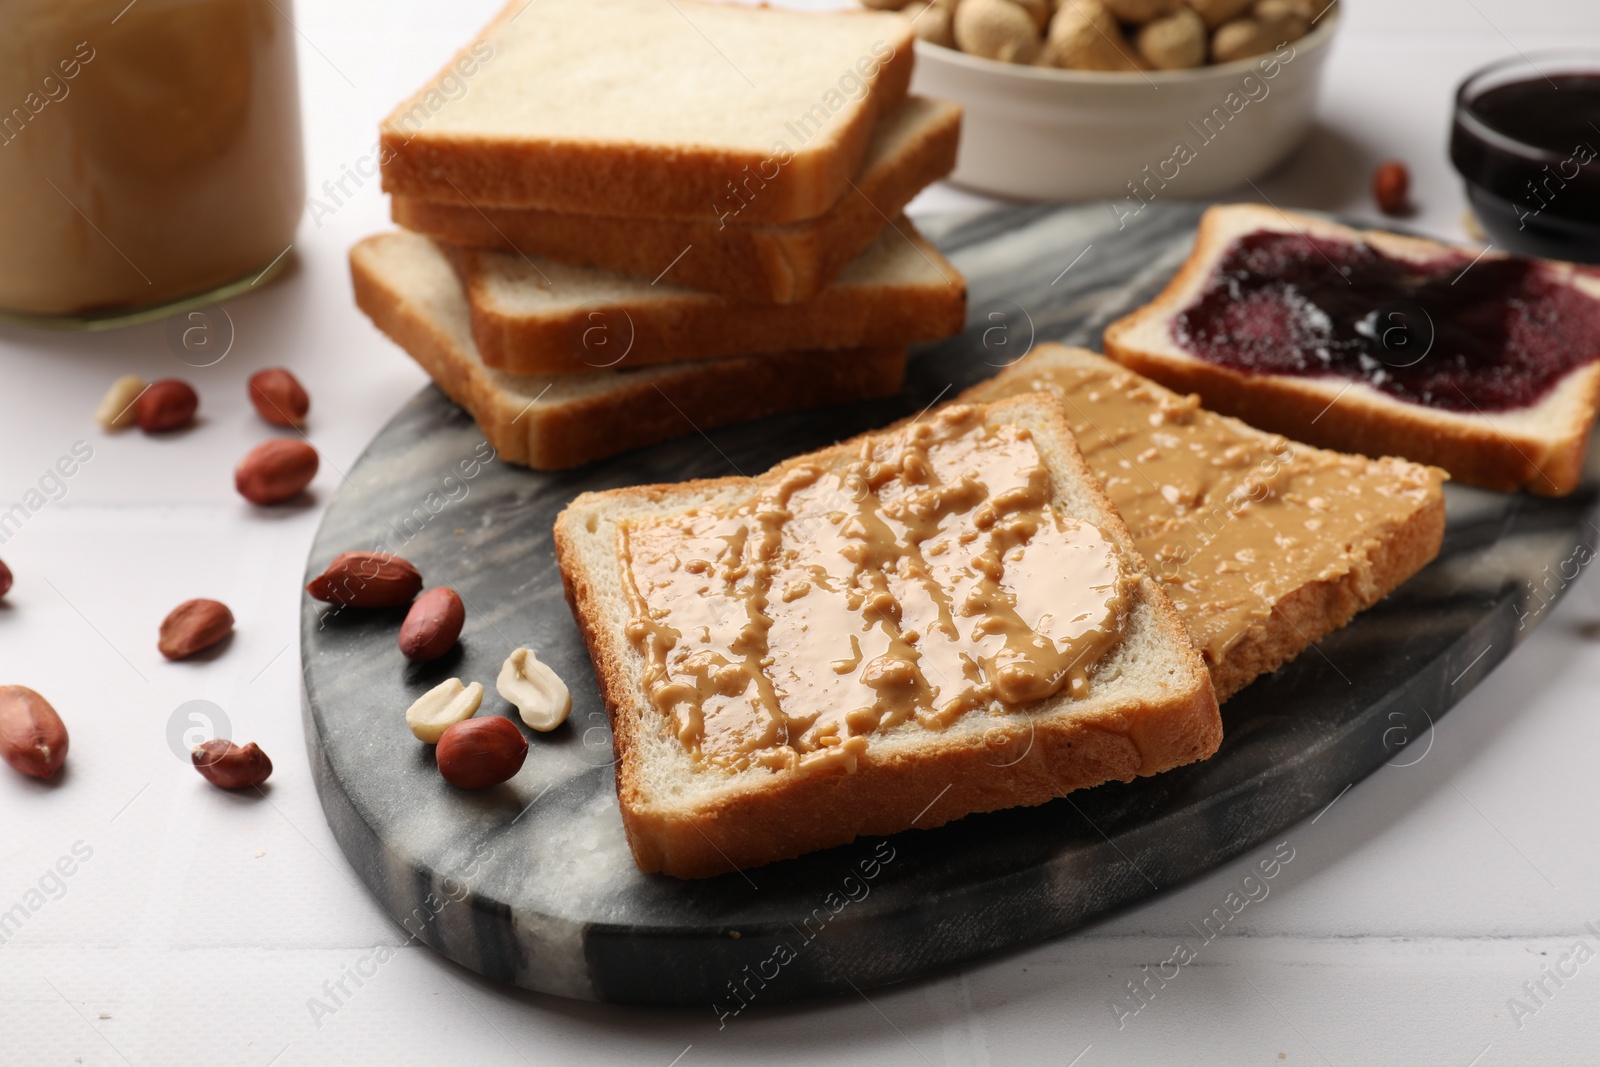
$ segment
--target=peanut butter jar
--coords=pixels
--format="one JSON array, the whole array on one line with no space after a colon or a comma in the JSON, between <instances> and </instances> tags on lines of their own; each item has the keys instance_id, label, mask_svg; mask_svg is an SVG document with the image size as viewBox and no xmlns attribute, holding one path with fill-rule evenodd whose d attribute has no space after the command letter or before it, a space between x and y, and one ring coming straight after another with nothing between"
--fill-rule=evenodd
<instances>
[{"instance_id":1,"label":"peanut butter jar","mask_svg":"<svg viewBox=\"0 0 1600 1067\"><path fill-rule=\"evenodd\" d=\"M145 320L224 298L263 283L286 263L305 196L291 0L7 0L6 32L0 35L0 197L0 315L39 325L97 328Z\"/></svg>"}]
</instances>

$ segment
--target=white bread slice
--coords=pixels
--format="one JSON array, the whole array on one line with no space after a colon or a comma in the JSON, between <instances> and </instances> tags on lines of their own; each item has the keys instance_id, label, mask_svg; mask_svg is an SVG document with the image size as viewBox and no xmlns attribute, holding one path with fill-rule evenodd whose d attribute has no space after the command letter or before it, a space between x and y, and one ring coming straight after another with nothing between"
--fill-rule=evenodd
<instances>
[{"instance_id":1,"label":"white bread slice","mask_svg":"<svg viewBox=\"0 0 1600 1067\"><path fill-rule=\"evenodd\" d=\"M817 348L839 348L932 341L960 332L965 322L966 292L963 276L902 217L893 229L885 229L834 283L809 302L794 304L750 304L615 272L508 254L465 249L456 254L472 311L473 334L485 364L515 374L558 373Z\"/></svg>"},{"instance_id":2,"label":"white bread slice","mask_svg":"<svg viewBox=\"0 0 1600 1067\"><path fill-rule=\"evenodd\" d=\"M789 353L621 371L603 370L553 376L516 376L485 367L472 341L466 299L447 256L427 237L401 232L368 237L351 250L350 261L357 304L375 324L413 357L450 398L469 412L503 460L542 469L566 468L678 436L781 412L894 394L904 380L904 347Z\"/></svg>"},{"instance_id":3,"label":"white bread slice","mask_svg":"<svg viewBox=\"0 0 1600 1067\"><path fill-rule=\"evenodd\" d=\"M1042 393L1058 398L1089 465L1129 525L1137 546L1170 596L1208 666L1219 700L1225 700L1257 677L1274 670L1387 595L1438 555L1445 524L1443 471L1397 459L1369 459L1292 443L1233 419L1187 405L1182 397L1101 356L1083 349L1045 343L992 379L965 391L956 402L990 402L1007 396ZM1210 485L1194 497L1140 474L1139 454L1159 435L1165 449L1184 454L1203 452L1208 465L1228 451L1231 459L1209 469ZM1276 545L1274 561L1244 570L1257 604L1218 611L1215 603L1229 583L1214 576L1265 545ZM1113 393L1150 402L1162 418L1129 417L1102 399ZM1287 445L1298 459L1326 467L1312 483L1305 474L1288 474L1290 461L1281 459ZM1338 524L1328 522L1329 504L1344 516Z\"/></svg>"},{"instance_id":4,"label":"white bread slice","mask_svg":"<svg viewBox=\"0 0 1600 1067\"><path fill-rule=\"evenodd\" d=\"M1600 360L1574 369L1538 402L1520 410L1459 413L1406 402L1359 382L1333 377L1321 379L1265 374L1248 375L1198 359L1173 340L1171 322L1202 293L1220 259L1235 239L1260 230L1321 235L1351 241L1364 240L1386 254L1416 261L1435 260L1443 253L1477 256L1478 251L1379 231L1359 231L1322 219L1255 205L1229 205L1210 208L1203 217L1191 257L1153 302L1110 325L1103 336L1107 355L1177 391L1198 393L1208 408L1309 443L1371 456L1394 455L1444 468L1456 481L1506 491L1524 488L1536 494L1555 496L1573 491L1580 477L1585 444L1600 401ZM1600 299L1600 279L1565 264L1551 263L1550 269L1585 293ZM1484 258L1502 258L1502 253L1489 252Z\"/></svg>"},{"instance_id":5,"label":"white bread slice","mask_svg":"<svg viewBox=\"0 0 1600 1067\"><path fill-rule=\"evenodd\" d=\"M859 173L829 210L813 219L778 224L744 223L740 214L709 221L588 215L524 208L475 207L398 195L391 198L391 215L397 224L455 245L538 256L656 279L665 270L664 282L747 301L793 304L813 298L894 219L918 192L954 169L962 108L943 101L913 96L879 122Z\"/></svg>"},{"instance_id":6,"label":"white bread slice","mask_svg":"<svg viewBox=\"0 0 1600 1067\"><path fill-rule=\"evenodd\" d=\"M859 167L876 121L904 99L914 59L909 21L889 12L809 13L687 0L513 0L474 41L380 125L383 190L438 201L615 215L712 219L741 204L741 222L785 222L820 215L836 202Z\"/></svg>"},{"instance_id":7,"label":"white bread slice","mask_svg":"<svg viewBox=\"0 0 1600 1067\"><path fill-rule=\"evenodd\" d=\"M625 830L640 869L696 878L753 866L873 835L936 826L975 812L1042 803L1072 790L1152 774L1211 755L1221 741L1221 724L1210 680L1175 610L1137 551L1115 510L1085 465L1058 405L1047 397L1011 398L982 409L986 422L1028 427L1050 473L1052 506L1099 529L1117 548L1121 567L1135 582L1122 640L1105 655L1081 699L1060 694L1031 704L971 711L941 729L924 729L913 719L871 735L852 768L807 774L752 765L740 770L695 760L642 688L644 659L625 633L631 613L618 552L618 524L625 519L672 515L747 499L801 463L842 467L888 430L787 461L755 479L731 478L629 488L580 495L556 519L555 542L567 595L589 648L612 724L618 754L617 787Z\"/></svg>"}]
</instances>

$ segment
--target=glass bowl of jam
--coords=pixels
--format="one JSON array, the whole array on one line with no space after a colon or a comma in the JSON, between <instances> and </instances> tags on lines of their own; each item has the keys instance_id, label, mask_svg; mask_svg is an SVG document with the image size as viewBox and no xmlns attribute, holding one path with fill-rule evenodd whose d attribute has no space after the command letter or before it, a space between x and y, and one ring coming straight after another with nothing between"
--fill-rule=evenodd
<instances>
[{"instance_id":1,"label":"glass bowl of jam","mask_svg":"<svg viewBox=\"0 0 1600 1067\"><path fill-rule=\"evenodd\" d=\"M1509 58L1479 70L1464 81L1457 91L1450 150L1452 162L1464 179L1471 208L1495 247L1527 255L1600 264L1600 87L1600 49L1564 49Z\"/></svg>"}]
</instances>

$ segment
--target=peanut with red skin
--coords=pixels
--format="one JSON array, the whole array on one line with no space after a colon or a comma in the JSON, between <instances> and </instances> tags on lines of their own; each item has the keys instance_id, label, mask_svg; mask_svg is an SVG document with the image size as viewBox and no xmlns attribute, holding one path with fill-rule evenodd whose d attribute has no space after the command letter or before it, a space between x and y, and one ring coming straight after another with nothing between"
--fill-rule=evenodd
<instances>
[{"instance_id":1,"label":"peanut with red skin","mask_svg":"<svg viewBox=\"0 0 1600 1067\"><path fill-rule=\"evenodd\" d=\"M304 387L292 373L284 368L268 368L254 374L249 380L248 390L251 401L261 418L274 425L297 428L303 426L310 407L310 399Z\"/></svg>"},{"instance_id":2,"label":"peanut with red skin","mask_svg":"<svg viewBox=\"0 0 1600 1067\"><path fill-rule=\"evenodd\" d=\"M414 662L425 662L441 658L456 644L463 626L465 609L459 594L449 587L437 587L422 594L412 605L400 629L398 643L403 655Z\"/></svg>"},{"instance_id":3,"label":"peanut with red skin","mask_svg":"<svg viewBox=\"0 0 1600 1067\"><path fill-rule=\"evenodd\" d=\"M0 598L4 597L12 587L14 581L12 572L3 561L0 561Z\"/></svg>"},{"instance_id":4,"label":"peanut with red skin","mask_svg":"<svg viewBox=\"0 0 1600 1067\"><path fill-rule=\"evenodd\" d=\"M1374 173L1373 186L1373 195L1379 209L1386 214L1393 216L1405 214L1409 207L1409 171L1403 163L1396 161L1389 161L1380 165Z\"/></svg>"},{"instance_id":5,"label":"peanut with red skin","mask_svg":"<svg viewBox=\"0 0 1600 1067\"><path fill-rule=\"evenodd\" d=\"M37 692L22 686L2 686L0 690L0 756L15 770L30 777L48 779L55 775L66 759L69 743L67 731L55 709Z\"/></svg>"},{"instance_id":6,"label":"peanut with red skin","mask_svg":"<svg viewBox=\"0 0 1600 1067\"><path fill-rule=\"evenodd\" d=\"M507 718L495 717L466 719L449 727L439 739L435 752L440 774L451 784L464 789L481 789L507 781L521 769L527 755L528 743L520 729Z\"/></svg>"},{"instance_id":7,"label":"peanut with red skin","mask_svg":"<svg viewBox=\"0 0 1600 1067\"><path fill-rule=\"evenodd\" d=\"M234 618L225 604L211 599L190 599L171 611L161 624L158 648L162 655L169 660L185 659L219 643L233 632Z\"/></svg>"},{"instance_id":8,"label":"peanut with red skin","mask_svg":"<svg viewBox=\"0 0 1600 1067\"><path fill-rule=\"evenodd\" d=\"M236 490L250 502L259 506L270 506L290 500L304 490L314 478L319 466L319 456L315 449L305 441L292 439L274 439L256 446L238 464L235 471Z\"/></svg>"},{"instance_id":9,"label":"peanut with red skin","mask_svg":"<svg viewBox=\"0 0 1600 1067\"><path fill-rule=\"evenodd\" d=\"M139 397L136 404L137 419L140 429L147 434L163 433L181 428L192 422L199 406L199 398L192 386L180 379L164 379L150 384Z\"/></svg>"},{"instance_id":10,"label":"peanut with red skin","mask_svg":"<svg viewBox=\"0 0 1600 1067\"><path fill-rule=\"evenodd\" d=\"M421 575L412 564L400 557L380 552L357 551L342 553L332 561L324 572L309 583L306 589L314 599L343 606L364 608L393 607L410 603L422 589Z\"/></svg>"},{"instance_id":11,"label":"peanut with red skin","mask_svg":"<svg viewBox=\"0 0 1600 1067\"><path fill-rule=\"evenodd\" d=\"M258 786L268 780L273 768L270 760L254 741L241 747L225 739L215 739L203 743L192 750L191 759L198 772L208 781L219 788L232 790Z\"/></svg>"}]
</instances>

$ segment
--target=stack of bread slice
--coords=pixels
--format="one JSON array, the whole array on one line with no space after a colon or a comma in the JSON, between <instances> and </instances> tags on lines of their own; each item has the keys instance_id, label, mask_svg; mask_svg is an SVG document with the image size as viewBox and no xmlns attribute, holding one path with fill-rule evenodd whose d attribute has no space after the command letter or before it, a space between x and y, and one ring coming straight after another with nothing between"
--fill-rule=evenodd
<instances>
[{"instance_id":1,"label":"stack of bread slice","mask_svg":"<svg viewBox=\"0 0 1600 1067\"><path fill-rule=\"evenodd\" d=\"M813 14L694 0L515 0L465 50L382 123L380 161L395 221L406 229L363 240L350 254L358 305L473 416L503 458L541 468L567 467L672 437L779 412L892 394L902 384L907 345L959 333L965 318L965 282L901 213L912 196L953 168L961 115L956 105L906 96L913 56L909 23L899 15L860 11Z\"/></svg>"}]
</instances>

